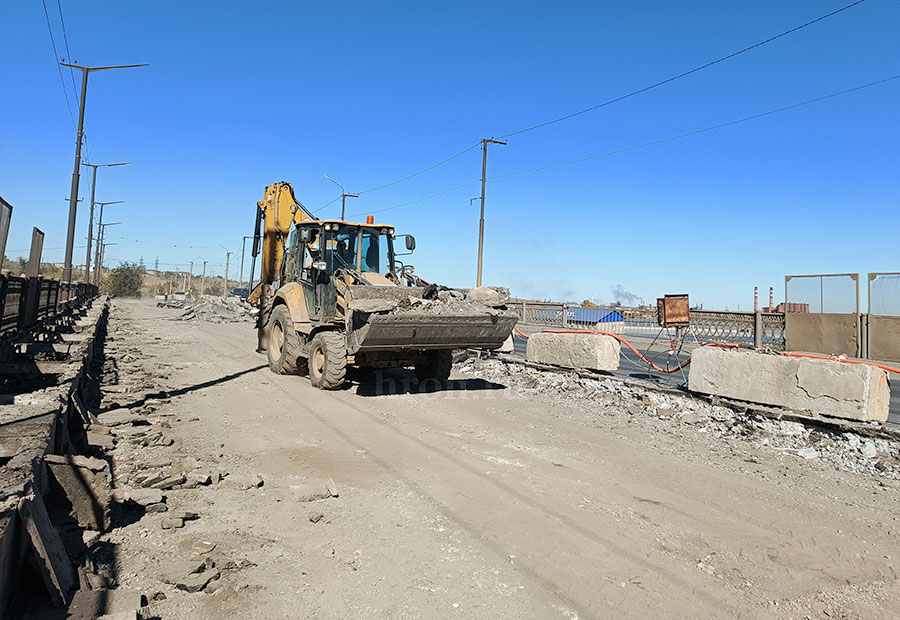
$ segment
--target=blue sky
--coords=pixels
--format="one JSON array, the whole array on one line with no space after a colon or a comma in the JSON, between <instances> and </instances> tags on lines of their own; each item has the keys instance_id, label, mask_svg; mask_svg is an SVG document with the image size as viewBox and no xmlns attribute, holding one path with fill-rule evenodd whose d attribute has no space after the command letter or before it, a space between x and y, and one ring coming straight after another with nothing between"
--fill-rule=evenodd
<instances>
[{"instance_id":1,"label":"blue sky","mask_svg":"<svg viewBox=\"0 0 900 620\"><path fill-rule=\"evenodd\" d=\"M151 63L147 68L92 74L85 123L91 162L131 161L133 165L99 172L97 200L126 200L108 210L107 220L124 222L108 229L110 262L137 260L185 269L190 259L207 260L217 274L225 270L223 245L240 255L241 236L251 234L255 205L265 185L282 179L292 182L299 200L315 211L340 194L324 173L353 193L404 177L479 142L589 107L703 64L848 4L851 0L733 3L705 1L425 3L187 2L123 3L61 0L71 58L89 65ZM617 284L645 299L683 291L706 307L750 308L753 285L782 297L784 274L900 271L896 249L900 184L899 80L720 130L547 171L506 177L500 175L621 149L712 126L900 74L900 2L871 0L741 56L635 97L548 127L515 136L489 151L488 183L484 280L528 297L607 302ZM41 2L7 2L0 5L4 94L0 99L0 195L15 206L7 255L26 255L32 225L46 231L45 260L62 260L74 138ZM348 215L376 217L418 237L414 265L424 278L457 287L474 285L478 219L478 183L417 203L389 209L480 178L482 153L478 148L406 182L348 200ZM59 55L66 55L56 0L46 0ZM88 209L81 203L74 262L83 262ZM90 197L89 175L83 174L80 196ZM71 76L63 72L72 105L76 105ZM320 213L339 217L339 200Z\"/></svg>"}]
</instances>

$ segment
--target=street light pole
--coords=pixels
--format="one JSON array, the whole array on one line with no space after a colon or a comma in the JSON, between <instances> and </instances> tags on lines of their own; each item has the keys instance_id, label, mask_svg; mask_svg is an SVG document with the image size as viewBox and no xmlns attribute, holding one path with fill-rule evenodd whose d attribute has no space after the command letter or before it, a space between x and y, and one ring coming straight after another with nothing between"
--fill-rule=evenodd
<instances>
[{"instance_id":1,"label":"street light pole","mask_svg":"<svg viewBox=\"0 0 900 620\"><path fill-rule=\"evenodd\" d=\"M95 201L95 194L97 174L98 167L110 167L127 165L131 162L126 162L107 164L92 164L86 162L82 164L92 168L92 177L91 196L89 226L87 240L87 249L85 262L84 283L90 282L90 273L91 255L93 235L93 220Z\"/></svg>"},{"instance_id":2,"label":"street light pole","mask_svg":"<svg viewBox=\"0 0 900 620\"><path fill-rule=\"evenodd\" d=\"M85 67L61 62L60 65L81 70L82 74L81 92L79 106L79 117L77 129L75 157L70 196L66 250L62 279L63 283L71 283L72 264L77 206L77 197L79 189L80 177L81 151L84 134L84 121L88 76L91 72L106 70L139 67L148 65L130 65L95 67Z\"/></svg>"},{"instance_id":3,"label":"street light pole","mask_svg":"<svg viewBox=\"0 0 900 620\"><path fill-rule=\"evenodd\" d=\"M102 233L104 224L103 223L103 213L105 205L118 204L125 202L123 201L109 201L105 202L96 202L96 204L100 205L100 211L99 216L97 246L95 256L95 264L100 264L101 245L103 238ZM99 286L100 282L100 278L99 275L95 274L95 285Z\"/></svg>"},{"instance_id":4,"label":"street light pole","mask_svg":"<svg viewBox=\"0 0 900 620\"><path fill-rule=\"evenodd\" d=\"M356 198L360 196L357 194L350 194L346 193L342 185L338 183L333 179L326 175L322 175L327 179L334 183L341 189L342 193L341 197L342 201L342 208L341 221L345 220L345 201L346 197L351 197Z\"/></svg>"},{"instance_id":5,"label":"street light pole","mask_svg":"<svg viewBox=\"0 0 900 620\"><path fill-rule=\"evenodd\" d=\"M484 216L485 198L486 176L487 154L488 144L506 145L506 142L499 141L492 139L483 139L483 166L481 182L481 209L479 225L479 232L476 287L482 286L483 243L484 237Z\"/></svg>"}]
</instances>

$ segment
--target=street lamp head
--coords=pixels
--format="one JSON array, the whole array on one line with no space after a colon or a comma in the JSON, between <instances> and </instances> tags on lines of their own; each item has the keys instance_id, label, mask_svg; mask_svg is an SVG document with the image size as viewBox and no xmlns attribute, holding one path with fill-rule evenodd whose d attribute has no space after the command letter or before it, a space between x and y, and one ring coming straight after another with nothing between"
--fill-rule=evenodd
<instances>
[{"instance_id":1,"label":"street lamp head","mask_svg":"<svg viewBox=\"0 0 900 620\"><path fill-rule=\"evenodd\" d=\"M345 191L342 185L327 175L323 175L324 178L330 181L338 186L341 190L342 194L346 192Z\"/></svg>"},{"instance_id":2,"label":"street lamp head","mask_svg":"<svg viewBox=\"0 0 900 620\"><path fill-rule=\"evenodd\" d=\"M70 63L60 62L60 65L88 72L109 70L116 69L133 68L149 66L149 63L140 64L94 67L88 67Z\"/></svg>"},{"instance_id":3,"label":"street lamp head","mask_svg":"<svg viewBox=\"0 0 900 620\"><path fill-rule=\"evenodd\" d=\"M130 165L131 162L123 162L103 164L92 164L82 160L82 165L94 168L105 167L114 167L119 166Z\"/></svg>"}]
</instances>

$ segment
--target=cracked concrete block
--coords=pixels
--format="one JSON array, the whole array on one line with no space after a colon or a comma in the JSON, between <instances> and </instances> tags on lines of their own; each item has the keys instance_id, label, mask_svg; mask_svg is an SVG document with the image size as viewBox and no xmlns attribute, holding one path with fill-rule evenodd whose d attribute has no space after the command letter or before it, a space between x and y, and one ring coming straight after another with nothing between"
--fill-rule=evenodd
<instances>
[{"instance_id":1,"label":"cracked concrete block","mask_svg":"<svg viewBox=\"0 0 900 620\"><path fill-rule=\"evenodd\" d=\"M73 512L80 527L105 532L110 526L109 509L112 492L110 478L106 462L98 459L69 455L46 455L44 460L54 478L59 484L72 506Z\"/></svg>"},{"instance_id":2,"label":"cracked concrete block","mask_svg":"<svg viewBox=\"0 0 900 620\"><path fill-rule=\"evenodd\" d=\"M40 572L53 604L57 606L65 606L78 586L78 578L66 552L58 533L51 523L41 496L31 495L22 499L19 505L19 513L32 544L35 554L35 564Z\"/></svg>"},{"instance_id":3,"label":"cracked concrete block","mask_svg":"<svg viewBox=\"0 0 900 620\"><path fill-rule=\"evenodd\" d=\"M803 411L815 414L860 421L885 422L889 413L890 391L887 374L884 370L869 365L847 364L835 361L761 354L751 351L728 350L712 347L701 347L693 352L689 378L689 390L696 392Z\"/></svg>"},{"instance_id":4,"label":"cracked concrete block","mask_svg":"<svg viewBox=\"0 0 900 620\"><path fill-rule=\"evenodd\" d=\"M599 334L579 333L541 333L532 334L527 343L526 358L531 362L571 368L604 371L614 371L618 369L620 357L620 344L616 339Z\"/></svg>"}]
</instances>

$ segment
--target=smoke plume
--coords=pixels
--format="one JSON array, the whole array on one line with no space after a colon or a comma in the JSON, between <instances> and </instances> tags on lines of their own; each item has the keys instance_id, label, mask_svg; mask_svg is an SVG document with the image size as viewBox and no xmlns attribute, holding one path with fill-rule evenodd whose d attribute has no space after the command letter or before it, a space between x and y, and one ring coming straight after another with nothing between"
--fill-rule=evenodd
<instances>
[{"instance_id":1,"label":"smoke plume","mask_svg":"<svg viewBox=\"0 0 900 620\"><path fill-rule=\"evenodd\" d=\"M620 283L610 289L614 301L617 301L626 306L637 306L641 298L639 296L626 290Z\"/></svg>"}]
</instances>

